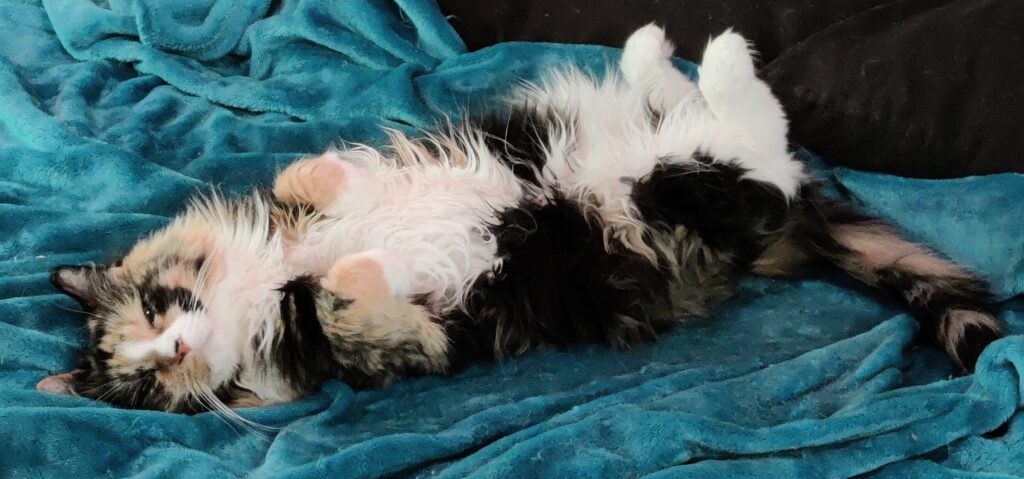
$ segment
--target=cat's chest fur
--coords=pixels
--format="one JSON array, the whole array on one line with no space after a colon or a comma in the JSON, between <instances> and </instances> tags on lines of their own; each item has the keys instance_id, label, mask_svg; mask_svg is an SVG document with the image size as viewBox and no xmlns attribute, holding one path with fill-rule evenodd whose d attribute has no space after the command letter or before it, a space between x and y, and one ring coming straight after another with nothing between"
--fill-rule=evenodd
<instances>
[{"instance_id":1,"label":"cat's chest fur","mask_svg":"<svg viewBox=\"0 0 1024 479\"><path fill-rule=\"evenodd\" d=\"M434 311L441 312L456 307L472 280L498 266L497 246L490 230L501 211L524 201L523 185L506 171L489 164L455 167L446 164L426 165L421 164L381 172L379 180L384 190L376 203L335 217L315 216L304 221L291 222L299 226L283 232L281 246L287 276L323 276L341 257L374 249L383 250L402 258L411 288L410 294L425 296Z\"/></svg>"}]
</instances>

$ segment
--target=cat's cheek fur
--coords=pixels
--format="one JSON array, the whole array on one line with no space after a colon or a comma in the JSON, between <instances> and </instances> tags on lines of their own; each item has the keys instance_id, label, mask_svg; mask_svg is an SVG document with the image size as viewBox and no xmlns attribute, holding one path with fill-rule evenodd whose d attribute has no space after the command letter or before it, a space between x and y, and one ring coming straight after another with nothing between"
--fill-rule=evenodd
<instances>
[{"instance_id":1,"label":"cat's cheek fur","mask_svg":"<svg viewBox=\"0 0 1024 479\"><path fill-rule=\"evenodd\" d=\"M179 338L194 351L200 353L209 368L209 381L211 386L215 388L227 382L232 379L241 361L242 352L238 345L240 335L236 324L232 322L213 317L206 313L197 311L184 314L160 337L170 344L170 340Z\"/></svg>"},{"instance_id":2,"label":"cat's cheek fur","mask_svg":"<svg viewBox=\"0 0 1024 479\"><path fill-rule=\"evenodd\" d=\"M193 394L199 384L207 384L209 380L210 369L207 361L198 353L194 352L184 357L181 362L171 367L160 369L155 372L156 379L167 393L171 402L177 404L185 402Z\"/></svg>"}]
</instances>

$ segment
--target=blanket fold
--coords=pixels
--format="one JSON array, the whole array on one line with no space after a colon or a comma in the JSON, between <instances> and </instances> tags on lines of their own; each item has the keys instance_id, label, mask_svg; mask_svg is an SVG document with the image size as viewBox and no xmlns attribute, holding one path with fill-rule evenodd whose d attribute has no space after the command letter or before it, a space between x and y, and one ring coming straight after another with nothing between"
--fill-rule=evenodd
<instances>
[{"instance_id":1,"label":"blanket fold","mask_svg":"<svg viewBox=\"0 0 1024 479\"><path fill-rule=\"evenodd\" d=\"M503 362L476 365L456 376L410 379L383 390L357 392L332 380L319 393L294 403L239 411L252 425L229 424L210 412L191 416L116 409L88 399L39 394L33 387L44 375L71 368L85 337L74 303L47 285L48 270L57 264L107 260L171 218L189 196L215 187L229 194L267 183L290 160L345 142L380 143L385 128L416 130L481 107L552 66L572 64L599 75L618 58L618 50L592 46L510 43L468 53L435 4L427 0L358 1L288 0L0 1L0 438L0 477L321 477L437 476L446 477L943 477L1024 477L1024 385L1024 201L1024 176L1012 174L938 181L914 180L843 169L819 171L853 200L990 280L1011 334L983 353L975 376L952 377L953 367L940 351L917 345L918 326L899 306L837 272L825 269L799 282L749 277L711 319L687 321L655 343L620 353L596 346L540 350Z\"/></svg>"}]
</instances>

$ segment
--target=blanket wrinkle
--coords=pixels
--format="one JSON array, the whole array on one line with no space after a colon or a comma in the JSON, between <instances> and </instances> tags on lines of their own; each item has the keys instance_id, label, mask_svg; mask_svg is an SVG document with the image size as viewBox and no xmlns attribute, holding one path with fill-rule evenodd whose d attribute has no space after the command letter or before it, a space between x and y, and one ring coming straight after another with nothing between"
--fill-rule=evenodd
<instances>
[{"instance_id":1,"label":"blanket wrinkle","mask_svg":"<svg viewBox=\"0 0 1024 479\"><path fill-rule=\"evenodd\" d=\"M47 395L33 389L45 374L71 369L86 335L75 303L48 286L48 271L57 264L109 261L145 234L167 223L191 195L215 188L232 195L269 182L288 162L337 144L382 142L385 127L414 131L486 106L553 66L572 64L597 76L618 59L619 50L583 45L508 43L469 53L433 1L226 0L156 1L0 0L0 437L0 477L428 477L1024 477L1024 384L1020 379L1024 364L1024 176L1011 174L944 180L919 180L841 169L828 170L812 152L799 151L819 177L835 180L835 190L988 279L1001 302L998 309L1011 334L985 351L973 376L954 377L951 363L940 351L917 344L918 326L897 304L829 268L796 282L748 277L711 318L687 321L655 343L620 352L589 344L560 351L549 347L499 362L478 364L453 377L406 379L384 390L356 392L336 380L296 403L240 411L241 416L274 429L258 433L230 427L211 412L190 416L116 409L90 399ZM695 65L679 60L676 65L693 76Z\"/></svg>"}]
</instances>

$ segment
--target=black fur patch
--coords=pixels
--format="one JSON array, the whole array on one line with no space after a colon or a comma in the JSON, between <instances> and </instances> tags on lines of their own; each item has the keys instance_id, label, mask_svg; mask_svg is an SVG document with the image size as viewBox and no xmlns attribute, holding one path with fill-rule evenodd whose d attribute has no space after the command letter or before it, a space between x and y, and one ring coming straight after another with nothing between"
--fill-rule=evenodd
<instances>
[{"instance_id":1,"label":"black fur patch","mask_svg":"<svg viewBox=\"0 0 1024 479\"><path fill-rule=\"evenodd\" d=\"M669 294L692 291L695 298L719 299L741 269L755 259L778 233L787 219L787 203L781 192L772 185L742 178L744 169L699 156L697 163L663 164L634 185L633 200L650 227L670 234L679 225L694 233L698 242L735 264L706 265L706 270L694 275L669 276L670 268L653 265L644 257L629 251L607 252L599 220L587 217L576 203L558 196L544 206L526 205L505 211L493 231L498 241L499 256L504 260L500 270L477 281L467 299L466 310L446 318L445 327L454 346L451 361L457 367L475 358L516 354L541 344L563 345L578 342L601 342L619 347L654 339L681 319L673 315L687 309L674 308ZM507 124L505 137L532 144L541 120L525 112L513 111ZM516 149L532 153L531 165L543 165L543 152L523 146ZM516 174L528 181L536 179L525 169ZM715 289L712 295L699 289Z\"/></svg>"},{"instance_id":2,"label":"black fur patch","mask_svg":"<svg viewBox=\"0 0 1024 479\"><path fill-rule=\"evenodd\" d=\"M312 277L300 277L288 282L279 289L283 294L280 304L281 328L275 339L272 355L274 364L296 389L306 392L316 390L324 380L334 377L339 369L332 353L330 342L324 333L318 318L316 298L321 291L318 283Z\"/></svg>"},{"instance_id":3,"label":"black fur patch","mask_svg":"<svg viewBox=\"0 0 1024 479\"><path fill-rule=\"evenodd\" d=\"M606 253L602 232L595 221L589 221L575 203L562 198L556 198L542 206L526 205L503 212L493 232L497 239L499 255L504 260L499 271L478 279L467 298L466 309L445 319L446 330L453 345L451 363L456 369L475 358L518 354L541 344L564 345L577 342L600 342L621 347L654 338L676 322L669 315L666 277L644 257L628 252Z\"/></svg>"},{"instance_id":4,"label":"black fur patch","mask_svg":"<svg viewBox=\"0 0 1024 479\"><path fill-rule=\"evenodd\" d=\"M202 303L190 290L180 287L170 288L158 285L145 285L140 291L142 303L147 307L153 308L153 311L157 314L164 314L173 305L177 305L183 312L202 310Z\"/></svg>"},{"instance_id":5,"label":"black fur patch","mask_svg":"<svg viewBox=\"0 0 1024 479\"><path fill-rule=\"evenodd\" d=\"M966 324L957 344L942 344L947 332L939 330L944 326L948 330L959 326L947 323L954 320L950 313L956 310L972 311L994 318L988 305L993 299L983 281L969 277L944 277L923 275L888 267L877 271L879 287L903 300L919 323L926 339L939 346L948 348L950 353L955 353L966 370L971 371L980 354L988 344L1002 336L994 319L991 327L973 324Z\"/></svg>"},{"instance_id":6,"label":"black fur patch","mask_svg":"<svg viewBox=\"0 0 1024 479\"><path fill-rule=\"evenodd\" d=\"M979 357L986 347L991 343L1003 337L1003 333L999 330L973 324L966 326L960 339L955 346L957 356L965 368L970 371L973 371Z\"/></svg>"},{"instance_id":7,"label":"black fur patch","mask_svg":"<svg viewBox=\"0 0 1024 479\"><path fill-rule=\"evenodd\" d=\"M546 165L547 157L545 146L549 143L548 138L554 128L572 127L569 121L560 118L553 113L542 114L527 105L518 105L502 113L495 113L482 117L475 122L474 127L484 133L487 147L504 164L511 169L515 176L526 182L536 185L540 184L538 175Z\"/></svg>"},{"instance_id":8,"label":"black fur patch","mask_svg":"<svg viewBox=\"0 0 1024 479\"><path fill-rule=\"evenodd\" d=\"M755 259L765 248L769 239L783 226L787 213L787 205L784 195L773 185L742 178L746 171L738 166L713 161L710 157L696 156L696 163L660 164L648 175L638 181L633 190L633 200L647 223L653 227L671 230L676 226L683 226L697 234L706 245L735 258L738 265L745 266Z\"/></svg>"},{"instance_id":9,"label":"black fur patch","mask_svg":"<svg viewBox=\"0 0 1024 479\"><path fill-rule=\"evenodd\" d=\"M72 379L75 391L82 396L101 399L119 407L135 409L161 410L191 414L207 410L205 406L194 398L186 398L182 403L173 403L171 397L155 377L156 370L140 368L129 374L112 375L107 367L105 361L96 361L94 357L83 357L80 362Z\"/></svg>"},{"instance_id":10,"label":"black fur patch","mask_svg":"<svg viewBox=\"0 0 1024 479\"><path fill-rule=\"evenodd\" d=\"M988 309L985 305L993 300L983 281L973 278L929 276L906 271L895 267L889 267L876 270L879 286L892 293L905 302L922 323L923 328L929 333L934 333L940 318L947 310L960 309L984 311Z\"/></svg>"}]
</instances>

